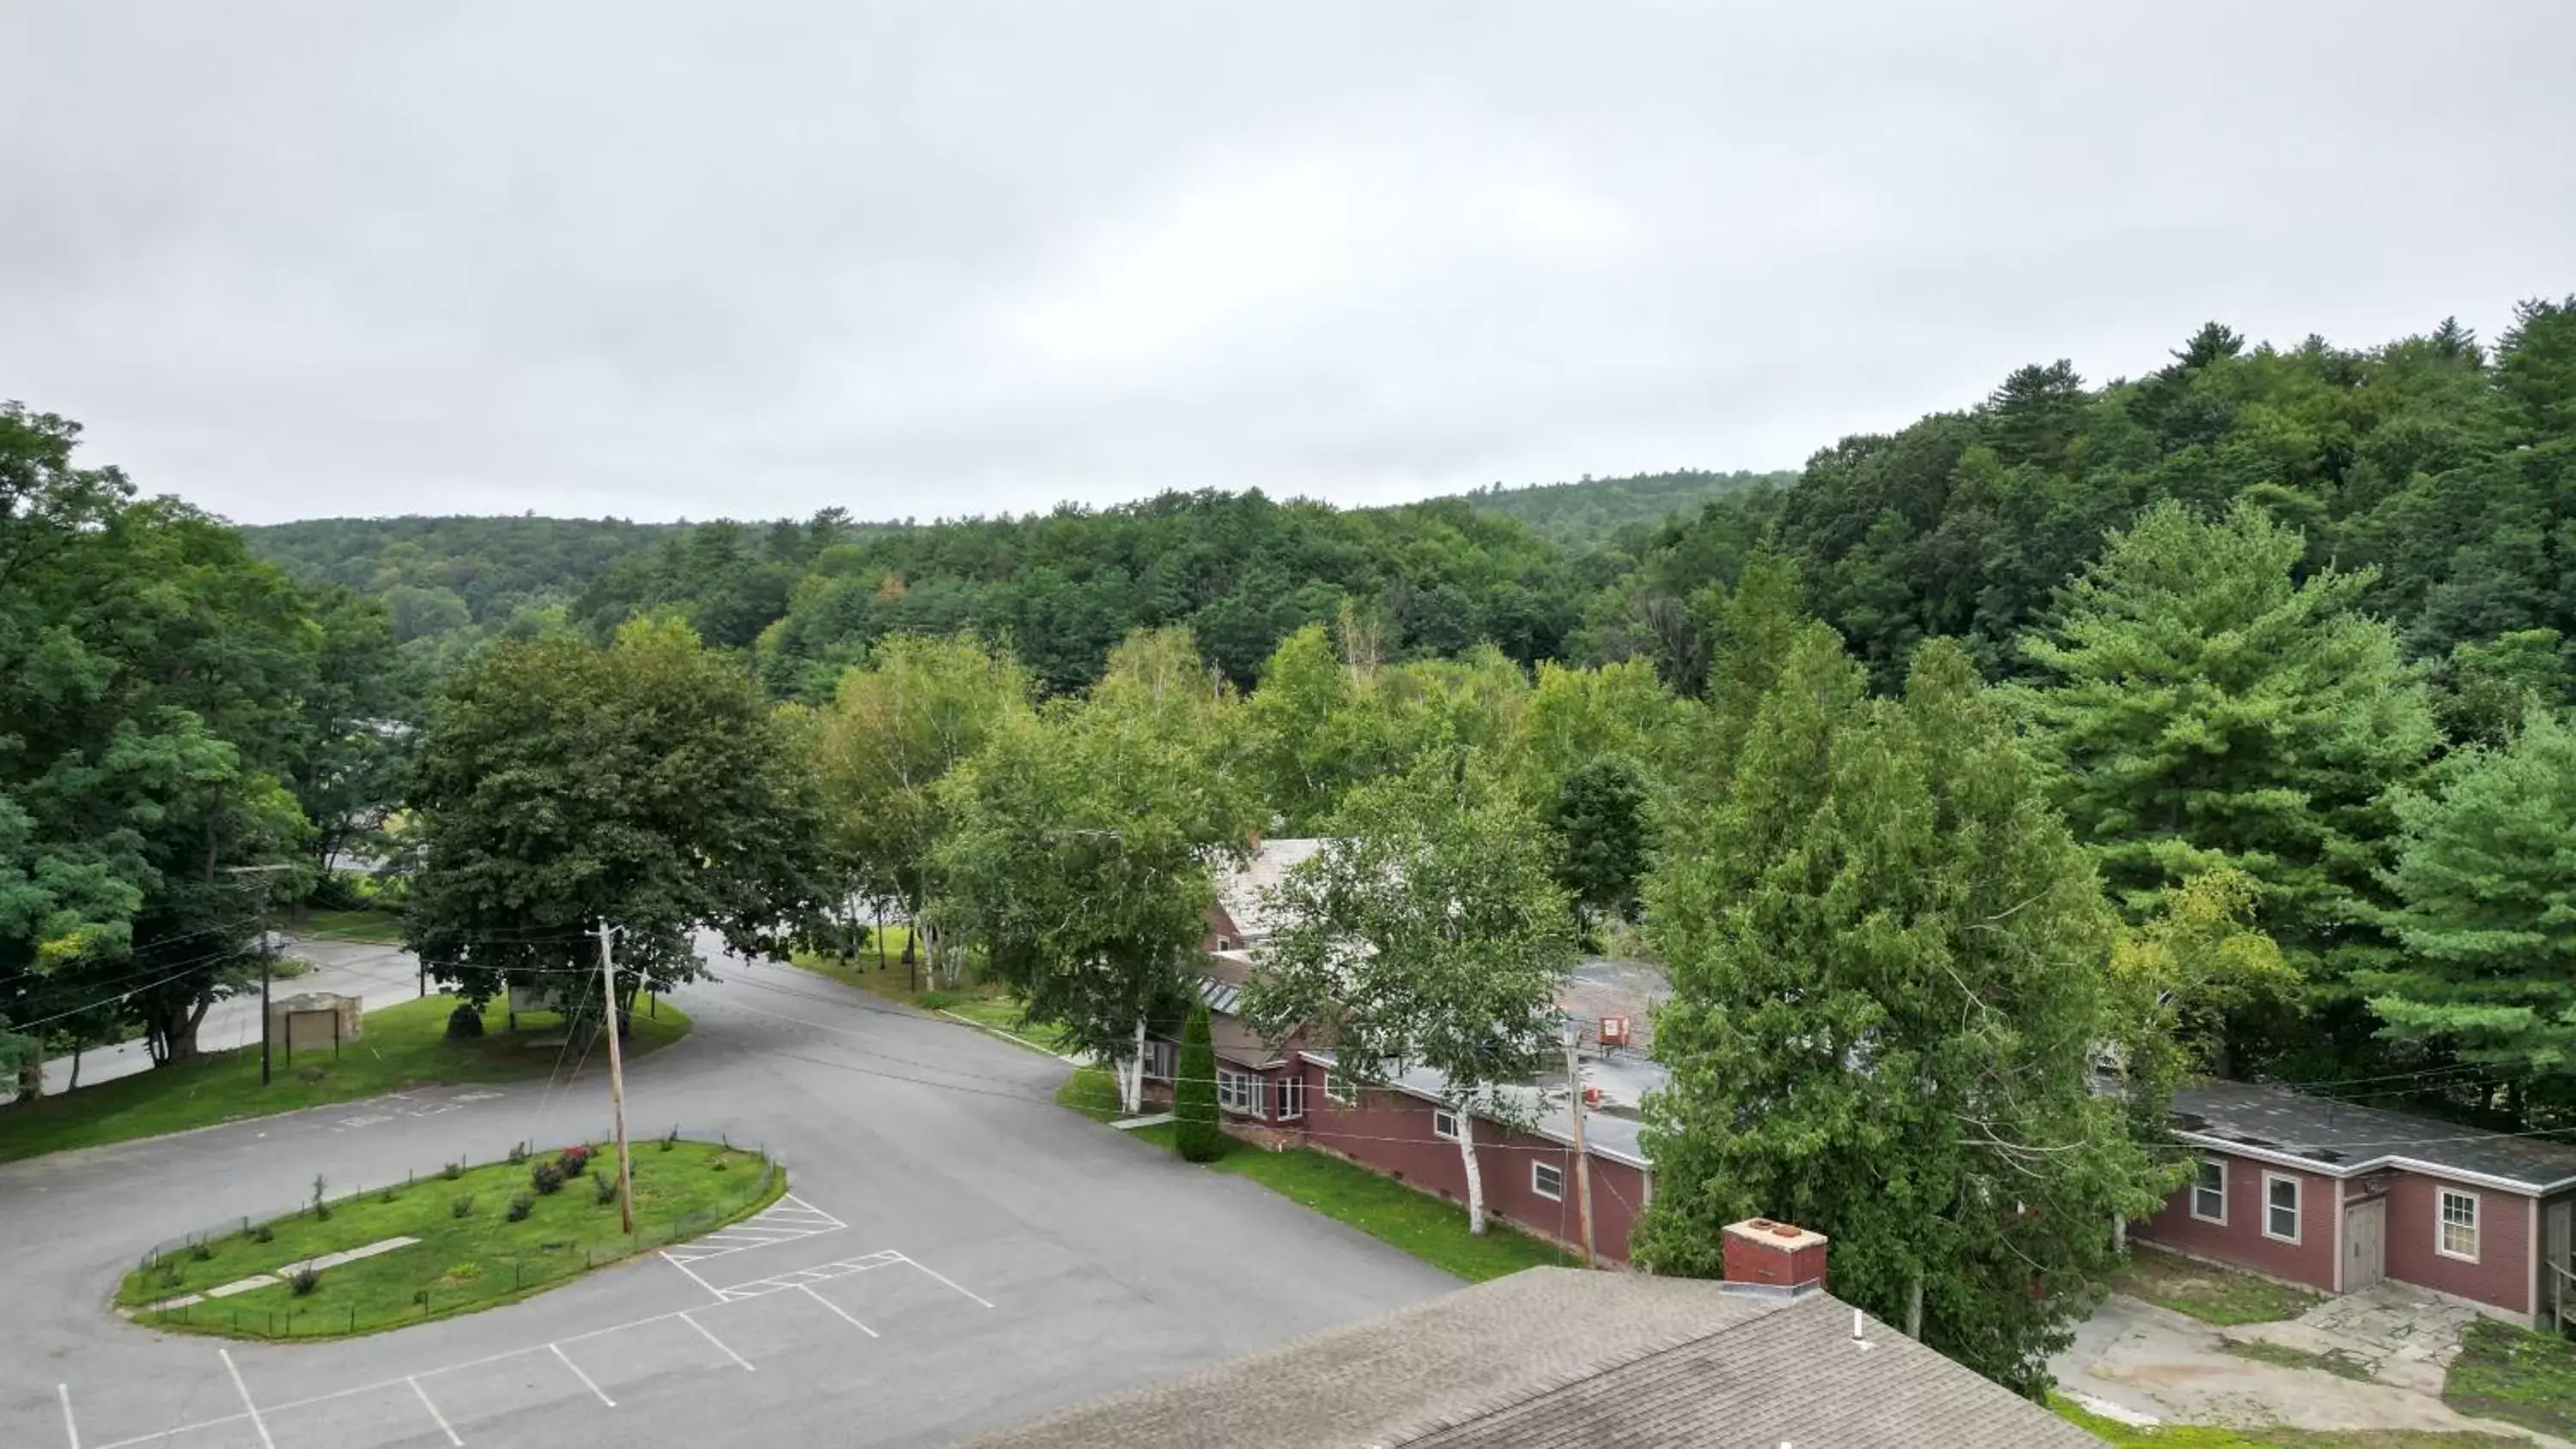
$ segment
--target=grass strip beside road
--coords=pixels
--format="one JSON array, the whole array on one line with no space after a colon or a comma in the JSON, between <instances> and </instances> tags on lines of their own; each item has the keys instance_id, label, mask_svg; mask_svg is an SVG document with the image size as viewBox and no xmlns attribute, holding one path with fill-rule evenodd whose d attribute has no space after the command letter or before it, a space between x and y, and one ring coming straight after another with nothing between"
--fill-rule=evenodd
<instances>
[{"instance_id":1,"label":"grass strip beside road","mask_svg":"<svg viewBox=\"0 0 2576 1449\"><path fill-rule=\"evenodd\" d=\"M2528 1449L2524 1440L2481 1433L2408 1430L2345 1430L2319 1431L2272 1427L2241 1428L2191 1425L2132 1426L2086 1412L2062 1396L2051 1395L2050 1408L2061 1417L2119 1449Z\"/></svg>"},{"instance_id":2,"label":"grass strip beside road","mask_svg":"<svg viewBox=\"0 0 2576 1449\"><path fill-rule=\"evenodd\" d=\"M1021 1001L999 985L981 983L955 990L916 986L916 969L899 964L901 927L889 927L889 963L881 970L872 951L850 959L799 951L792 955L791 965L860 989L880 998L928 1012L945 1012L1046 1050L1051 1033L1046 1027L1027 1023Z\"/></svg>"},{"instance_id":3,"label":"grass strip beside road","mask_svg":"<svg viewBox=\"0 0 2576 1449\"><path fill-rule=\"evenodd\" d=\"M271 1115L434 1084L495 1082L547 1077L562 1059L560 1022L552 1015L521 1013L518 1033L508 1031L506 1003L496 1000L484 1009L485 1036L459 1041L446 1040L445 1027L456 1000L441 995L368 1012L360 1040L343 1045L335 1062L327 1051L277 1055L273 1082L263 1089L259 1080L259 1047L252 1045L0 1108L0 1162ZM691 1027L686 1015L664 1000L650 1017L638 1011L624 1045L629 1063L683 1037ZM592 1053L595 1069L605 1051Z\"/></svg>"},{"instance_id":4,"label":"grass strip beside road","mask_svg":"<svg viewBox=\"0 0 2576 1449\"><path fill-rule=\"evenodd\" d=\"M400 945L403 941L401 916L393 913L369 909L340 911L309 910L301 925L290 929L290 935L383 944Z\"/></svg>"},{"instance_id":5,"label":"grass strip beside road","mask_svg":"<svg viewBox=\"0 0 2576 1449\"><path fill-rule=\"evenodd\" d=\"M2443 1401L2463 1414L2509 1422L2564 1438L2576 1438L2576 1340L2521 1329L2481 1317L2468 1326L2459 1355L2450 1366L2443 1393Z\"/></svg>"},{"instance_id":6,"label":"grass strip beside road","mask_svg":"<svg viewBox=\"0 0 2576 1449\"><path fill-rule=\"evenodd\" d=\"M633 1146L636 1233L624 1233L616 1200L599 1198L597 1183L615 1180L614 1147L597 1146L585 1172L544 1195L533 1190L533 1169L561 1161L557 1153L463 1169L452 1180L436 1169L404 1185L368 1190L327 1205L327 1218L308 1209L177 1252L127 1273L116 1302L130 1308L224 1285L317 1257L406 1236L419 1242L318 1271L312 1291L298 1295L286 1280L180 1308L136 1314L139 1323L238 1338L311 1340L367 1333L499 1306L642 1252L709 1232L766 1207L785 1192L785 1174L756 1153L717 1144L667 1139L643 1139ZM531 1205L524 1219L510 1220L513 1200L524 1195Z\"/></svg>"},{"instance_id":7,"label":"grass strip beside road","mask_svg":"<svg viewBox=\"0 0 2576 1449\"><path fill-rule=\"evenodd\" d=\"M1485 1235L1471 1234L1463 1205L1426 1194L1348 1160L1306 1147L1274 1152L1230 1137L1210 1170L1246 1178L1467 1281L1480 1282L1535 1266L1573 1266L1574 1255L1489 1217ZM1100 1122L1120 1117L1116 1083L1107 1069L1089 1067L1076 1071L1056 1094L1057 1103ZM1173 1125L1165 1123L1124 1134L1170 1152Z\"/></svg>"},{"instance_id":8,"label":"grass strip beside road","mask_svg":"<svg viewBox=\"0 0 2576 1449\"><path fill-rule=\"evenodd\" d=\"M2293 1319L2324 1299L2315 1291L2132 1243L2129 1263L2110 1276L2110 1289L2218 1326Z\"/></svg>"}]
</instances>

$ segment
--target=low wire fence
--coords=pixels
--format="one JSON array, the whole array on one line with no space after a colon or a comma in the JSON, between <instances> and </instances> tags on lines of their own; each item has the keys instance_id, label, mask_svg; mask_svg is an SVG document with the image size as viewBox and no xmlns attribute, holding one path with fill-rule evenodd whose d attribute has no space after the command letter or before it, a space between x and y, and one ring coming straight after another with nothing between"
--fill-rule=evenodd
<instances>
[{"instance_id":1,"label":"low wire fence","mask_svg":"<svg viewBox=\"0 0 2576 1449\"><path fill-rule=\"evenodd\" d=\"M459 1265L452 1254L404 1262L405 1248L321 1270L304 1293L255 1252L257 1230L301 1217L320 1217L371 1202L396 1201L416 1190L437 1190L447 1183L443 1170L300 1203L265 1217L246 1216L158 1243L140 1257L137 1278L145 1301L125 1309L137 1323L252 1338L328 1338L386 1329L508 1302L615 1262L699 1236L752 1213L783 1193L787 1165L761 1145L737 1147L724 1137L692 1138L675 1128L670 1135L631 1144L639 1180L658 1152L681 1146L718 1149L708 1165L755 1159L760 1167L711 1203L680 1213L652 1214L639 1205L632 1232L539 1238L533 1246L507 1248ZM603 1151L593 1139L533 1152L521 1142L504 1164L472 1164L465 1172L561 1160L565 1148L593 1149L584 1173L567 1181L581 1184L588 1174L615 1174L613 1146ZM252 1301L229 1301L208 1291L228 1284L193 1285L193 1268L221 1257L243 1276L275 1279L240 1292ZM615 1200L594 1191L583 1210L613 1211ZM316 1292L325 1283L344 1292Z\"/></svg>"}]
</instances>

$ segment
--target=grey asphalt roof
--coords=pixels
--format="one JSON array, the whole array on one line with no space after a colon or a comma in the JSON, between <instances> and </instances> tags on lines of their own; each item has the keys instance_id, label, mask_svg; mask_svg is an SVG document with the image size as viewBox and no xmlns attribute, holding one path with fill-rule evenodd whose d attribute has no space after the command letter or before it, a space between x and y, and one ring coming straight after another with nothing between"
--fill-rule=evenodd
<instances>
[{"instance_id":1,"label":"grey asphalt roof","mask_svg":"<svg viewBox=\"0 0 2576 1449\"><path fill-rule=\"evenodd\" d=\"M2298 1092L2284 1087L2215 1081L2177 1090L2172 1103L2176 1121L2186 1139L2222 1147L2240 1145L2304 1159L2339 1177L2400 1163L2473 1174L2517 1184L2535 1192L2576 1182L2576 1147L2541 1137L2508 1135Z\"/></svg>"},{"instance_id":2,"label":"grey asphalt roof","mask_svg":"<svg viewBox=\"0 0 2576 1449\"><path fill-rule=\"evenodd\" d=\"M1257 943L1272 934L1276 925L1264 894L1281 886L1290 870L1321 851L1327 841L1319 838L1287 838L1264 841L1240 868L1221 875L1216 883L1219 901L1247 944Z\"/></svg>"},{"instance_id":3,"label":"grey asphalt roof","mask_svg":"<svg viewBox=\"0 0 2576 1449\"><path fill-rule=\"evenodd\" d=\"M1972 1444L1991 1449L2100 1449L2092 1436L1870 1319L1863 1347L1852 1339L1853 1311L1827 1294L1792 1300L1725 1293L1715 1282L1540 1267L973 1441L981 1449L1125 1449L1148 1444L1303 1446L1482 1446L1486 1449L1543 1449L1604 1444L1741 1446L1773 1449L1784 1441L1856 1449L1915 1449L1928 1444Z\"/></svg>"}]
</instances>

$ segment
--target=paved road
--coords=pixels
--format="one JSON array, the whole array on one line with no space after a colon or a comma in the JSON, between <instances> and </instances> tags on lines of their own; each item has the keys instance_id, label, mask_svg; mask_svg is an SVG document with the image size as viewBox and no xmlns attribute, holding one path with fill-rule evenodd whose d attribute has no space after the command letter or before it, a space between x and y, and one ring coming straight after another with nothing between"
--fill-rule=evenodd
<instances>
[{"instance_id":1,"label":"paved road","mask_svg":"<svg viewBox=\"0 0 2576 1449\"><path fill-rule=\"evenodd\" d=\"M367 1011L413 999L419 994L416 961L397 946L319 938L293 938L284 953L307 961L314 968L301 976L272 982L272 994L281 997L316 991L363 997ZM198 1030L200 1049L210 1052L257 1044L259 1037L259 999L255 991L213 1004ZM147 1070L151 1064L144 1039L90 1049L78 1059L82 1086ZM73 1058L67 1055L44 1063L44 1092L56 1093L70 1089Z\"/></svg>"},{"instance_id":2,"label":"paved road","mask_svg":"<svg viewBox=\"0 0 2576 1449\"><path fill-rule=\"evenodd\" d=\"M790 1162L795 1201L756 1245L679 1265L652 1255L512 1307L338 1344L263 1346L144 1330L108 1314L104 1300L141 1247L219 1220L293 1206L319 1171L340 1187L389 1180L459 1155L486 1160L522 1137L551 1143L602 1131L607 1109L597 1066L563 1090L531 1084L436 1090L0 1167L0 1277L9 1301L0 1347L0 1444L12 1449L380 1449L384 1446L928 1445L1447 1291L1455 1280L1240 1179L1187 1166L1051 1105L1064 1064L777 965L731 963L679 997L698 1022L692 1037L641 1062L628 1083L638 1133L671 1125L766 1145Z\"/></svg>"}]
</instances>

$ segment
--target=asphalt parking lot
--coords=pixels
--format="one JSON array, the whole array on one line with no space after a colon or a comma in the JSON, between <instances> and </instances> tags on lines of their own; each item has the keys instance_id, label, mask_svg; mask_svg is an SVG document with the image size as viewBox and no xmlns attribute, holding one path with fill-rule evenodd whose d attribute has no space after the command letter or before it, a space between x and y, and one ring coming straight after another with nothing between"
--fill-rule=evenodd
<instances>
[{"instance_id":1,"label":"asphalt parking lot","mask_svg":"<svg viewBox=\"0 0 2576 1449\"><path fill-rule=\"evenodd\" d=\"M722 978L681 994L698 1030L629 1074L630 1120L640 1134L670 1127L764 1145L789 1163L792 1197L736 1230L616 1266L512 1307L338 1343L273 1345L144 1330L106 1310L117 1277L146 1246L226 1219L290 1208L321 1172L338 1190L401 1178L457 1156L488 1160L524 1137L546 1145L604 1131L606 1087L596 1064L570 1084L443 1089L0 1167L0 1271L11 1330L0 1338L0 1444L13 1449L377 1449L381 1446L934 1444L1447 1291L1455 1280L1243 1180L1182 1165L1051 1104L1064 1064L780 966L720 963Z\"/></svg>"}]
</instances>

